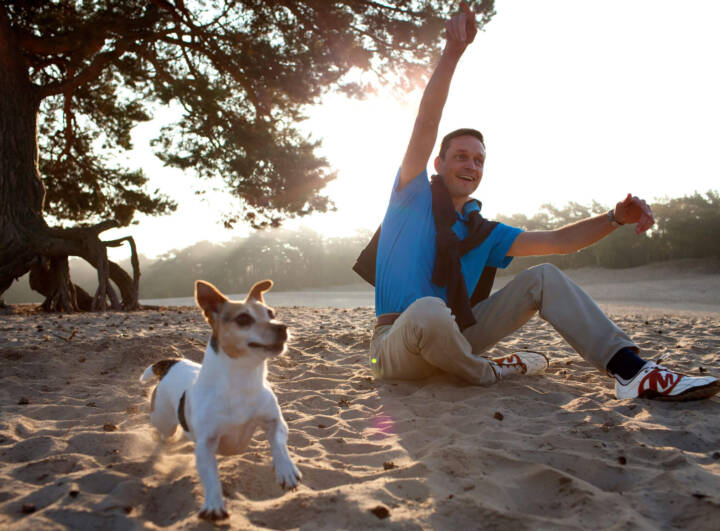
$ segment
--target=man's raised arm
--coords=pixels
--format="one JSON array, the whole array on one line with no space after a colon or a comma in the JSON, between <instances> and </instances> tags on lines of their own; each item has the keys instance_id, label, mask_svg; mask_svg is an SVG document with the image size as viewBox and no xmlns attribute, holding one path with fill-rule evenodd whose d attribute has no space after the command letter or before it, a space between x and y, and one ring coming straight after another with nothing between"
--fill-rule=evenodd
<instances>
[{"instance_id":1,"label":"man's raised arm","mask_svg":"<svg viewBox=\"0 0 720 531\"><path fill-rule=\"evenodd\" d=\"M402 163L398 185L401 189L426 168L429 159L436 140L440 121L449 90L450 83L457 64L465 49L474 39L477 32L477 27L474 14L464 1L461 5L461 12L453 17L446 23L447 41L440 60L433 73L424 91L410 141Z\"/></svg>"}]
</instances>

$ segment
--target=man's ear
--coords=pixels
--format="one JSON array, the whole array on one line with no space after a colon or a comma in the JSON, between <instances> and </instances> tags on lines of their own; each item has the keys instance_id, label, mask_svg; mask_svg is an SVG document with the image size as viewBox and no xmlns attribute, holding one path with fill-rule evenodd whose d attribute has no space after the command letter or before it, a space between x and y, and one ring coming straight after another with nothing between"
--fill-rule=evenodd
<instances>
[{"instance_id":1,"label":"man's ear","mask_svg":"<svg viewBox=\"0 0 720 531\"><path fill-rule=\"evenodd\" d=\"M441 160L439 156L436 156L434 160L434 167L437 174L440 174L440 164Z\"/></svg>"}]
</instances>

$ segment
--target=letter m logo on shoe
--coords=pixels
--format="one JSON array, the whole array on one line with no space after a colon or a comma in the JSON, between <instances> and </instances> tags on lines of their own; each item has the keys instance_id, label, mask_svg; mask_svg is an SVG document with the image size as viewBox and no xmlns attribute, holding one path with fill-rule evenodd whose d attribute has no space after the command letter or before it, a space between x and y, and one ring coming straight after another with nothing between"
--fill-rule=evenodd
<instances>
[{"instance_id":1,"label":"letter m logo on shoe","mask_svg":"<svg viewBox=\"0 0 720 531\"><path fill-rule=\"evenodd\" d=\"M648 373L641 381L638 389L640 397L646 394L653 394L655 393L664 395L669 394L681 379L683 375L659 368L656 368Z\"/></svg>"}]
</instances>

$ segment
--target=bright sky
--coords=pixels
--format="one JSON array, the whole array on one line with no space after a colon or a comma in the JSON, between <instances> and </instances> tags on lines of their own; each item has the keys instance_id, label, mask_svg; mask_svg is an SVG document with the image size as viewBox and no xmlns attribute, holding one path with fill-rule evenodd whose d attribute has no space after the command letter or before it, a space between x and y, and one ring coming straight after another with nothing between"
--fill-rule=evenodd
<instances>
[{"instance_id":1,"label":"bright sky","mask_svg":"<svg viewBox=\"0 0 720 531\"><path fill-rule=\"evenodd\" d=\"M474 127L484 132L488 152L484 178L475 196L483 202L485 217L516 213L535 214L544 202L560 206L572 201L588 204L594 199L610 206L630 192L649 200L720 189L720 30L720 1L621 0L597 1L555 0L496 0L497 15L467 50L456 71L440 129L440 136L458 127ZM328 235L350 235L358 228L375 229L382 219L392 182L408 141L420 97L418 92L399 102L386 96L353 102L339 96L328 96L303 127L324 142L320 151L338 171L338 179L327 187L327 193L335 202L339 211L285 223L289 228L305 225ZM174 216L141 219L140 225L105 233L106 239L133 234L140 252L150 257L188 246L200 240L226 241L244 233L242 226L228 232L218 221L218 213L228 201L227 195L213 194L203 203L192 192L203 185L190 174L163 168L146 144L153 135L148 127L138 128L134 157L152 178L151 185L171 194L180 204ZM118 250L115 260L128 253Z\"/></svg>"}]
</instances>

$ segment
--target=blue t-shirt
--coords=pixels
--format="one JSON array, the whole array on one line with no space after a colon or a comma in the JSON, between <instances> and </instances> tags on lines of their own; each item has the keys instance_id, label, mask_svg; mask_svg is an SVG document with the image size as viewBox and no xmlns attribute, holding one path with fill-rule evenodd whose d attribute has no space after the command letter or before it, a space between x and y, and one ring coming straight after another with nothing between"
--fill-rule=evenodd
<instances>
[{"instance_id":1,"label":"blue t-shirt","mask_svg":"<svg viewBox=\"0 0 720 531\"><path fill-rule=\"evenodd\" d=\"M435 261L436 247L435 243L436 231L432 209L432 192L426 169L398 192L399 171L396 177L389 203L382 225L376 261L375 284L375 299L376 315L402 312L417 299L428 296L440 297L447 302L446 288L435 285L431 279ZM499 223L481 245L473 249L461 257L461 266L468 293L472 295L485 266L504 268L513 260L506 253L522 230ZM462 217L458 212L458 219L451 229L463 240L468 234L468 217L471 211L479 208L475 201L466 203Z\"/></svg>"}]
</instances>

